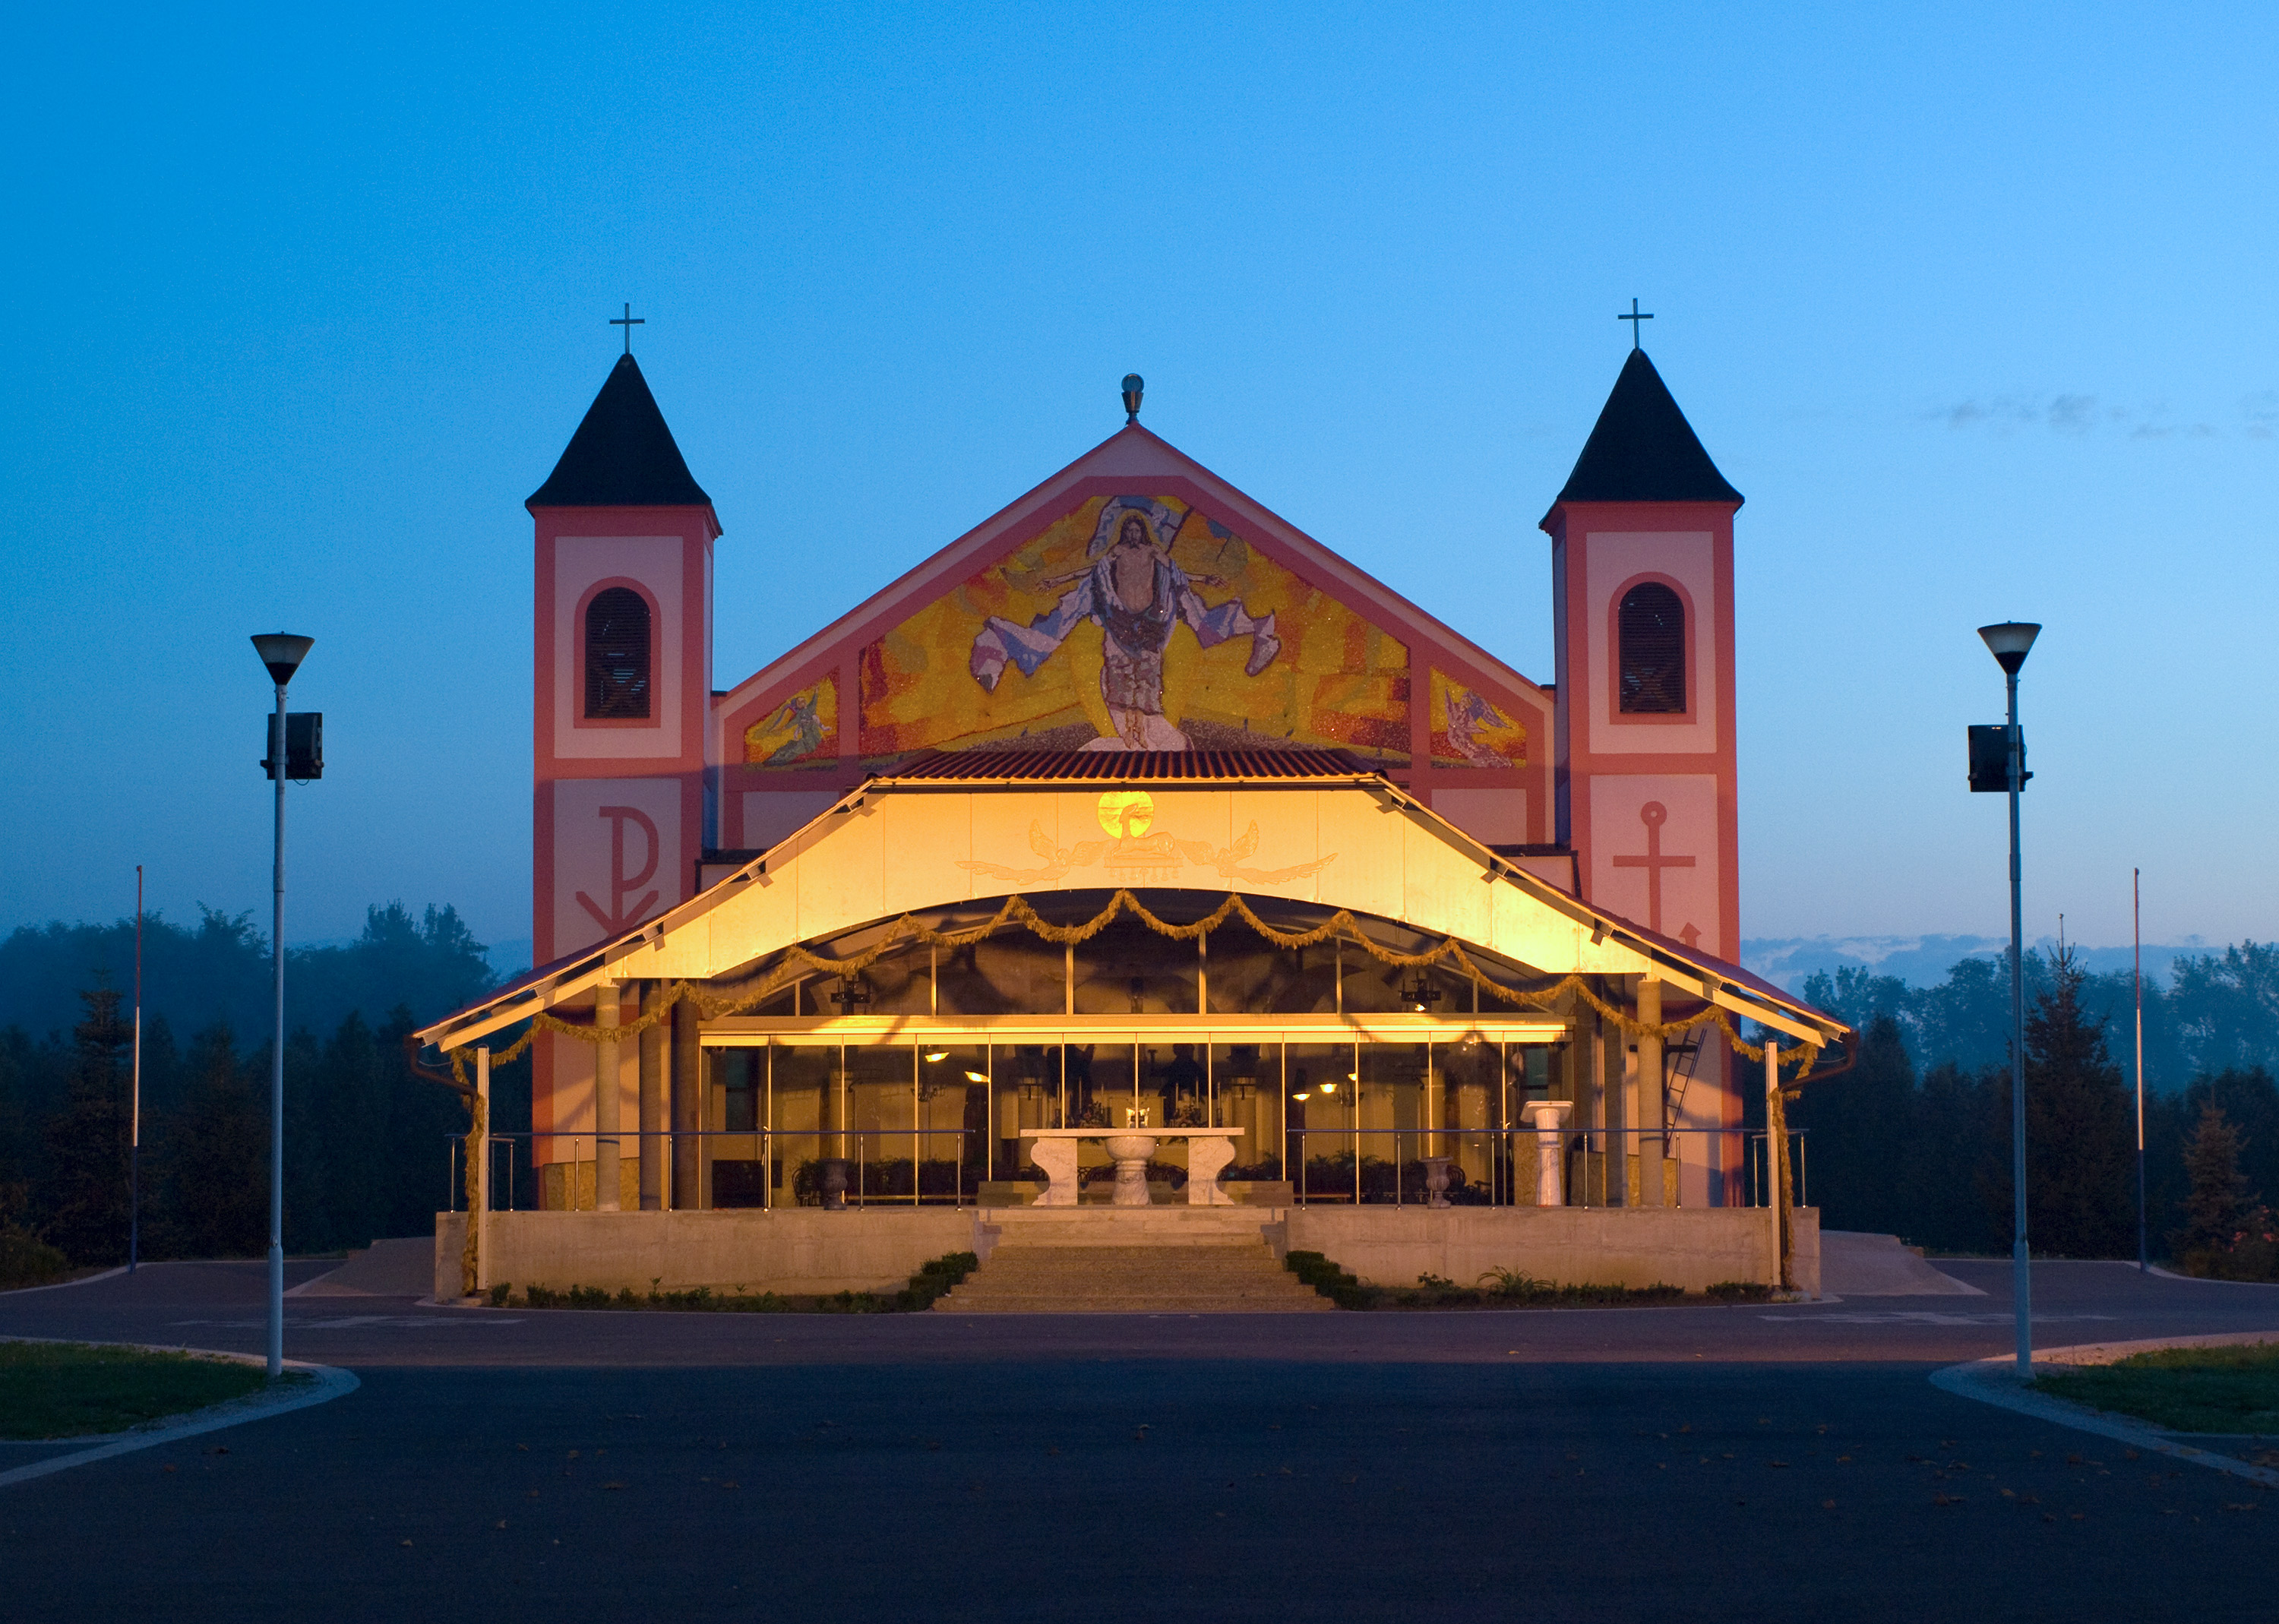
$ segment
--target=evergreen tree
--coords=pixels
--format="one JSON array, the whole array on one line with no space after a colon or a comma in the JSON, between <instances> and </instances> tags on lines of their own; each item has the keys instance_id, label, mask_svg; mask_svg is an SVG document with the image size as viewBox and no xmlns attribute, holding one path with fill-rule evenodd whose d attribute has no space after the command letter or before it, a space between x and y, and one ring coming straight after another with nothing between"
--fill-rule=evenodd
<instances>
[{"instance_id":1,"label":"evergreen tree","mask_svg":"<svg viewBox=\"0 0 2279 1624\"><path fill-rule=\"evenodd\" d=\"M2061 946L2052 964L2049 984L2036 995L2026 1022L2026 1094L2029 1236L2035 1251L2061 1257L2120 1257L2135 1252L2133 1107L2106 1049L2103 1018L2091 1016L2081 1000L2086 977L2072 951Z\"/></svg>"},{"instance_id":2,"label":"evergreen tree","mask_svg":"<svg viewBox=\"0 0 2279 1624\"><path fill-rule=\"evenodd\" d=\"M2257 1067L2227 1069L2195 1079L2184 1092L2185 1122L2196 1125L2201 1107L2213 1103L2240 1134L2240 1169L2252 1191L2279 1193L2279 1087L2268 1070Z\"/></svg>"},{"instance_id":3,"label":"evergreen tree","mask_svg":"<svg viewBox=\"0 0 2279 1624\"><path fill-rule=\"evenodd\" d=\"M2243 1138L2219 1106L2210 1103L2202 1106L2198 1122L2186 1145L2184 1159L2189 1182L2186 1225L2171 1237L2177 1256L2196 1272L2202 1272L2210 1255L2229 1250L2253 1199L2245 1176L2239 1168Z\"/></svg>"},{"instance_id":4,"label":"evergreen tree","mask_svg":"<svg viewBox=\"0 0 2279 1624\"><path fill-rule=\"evenodd\" d=\"M42 1210L46 1237L78 1264L111 1264L126 1260L128 1224L128 1118L127 1060L132 1038L131 1023L119 1017L119 993L107 987L81 993L86 1014L73 1031L75 1053L67 1101L47 1124Z\"/></svg>"},{"instance_id":5,"label":"evergreen tree","mask_svg":"<svg viewBox=\"0 0 2279 1624\"><path fill-rule=\"evenodd\" d=\"M1856 1066L1845 1074L1807 1086L1789 1113L1790 1126L1805 1130L1804 1154L1810 1171L1811 1192L1827 1229L1899 1233L1916 1227L1900 1189L1901 1170L1916 1122L1915 1078L1899 1024L1891 1014L1878 1014L1866 1027Z\"/></svg>"},{"instance_id":6,"label":"evergreen tree","mask_svg":"<svg viewBox=\"0 0 2279 1624\"><path fill-rule=\"evenodd\" d=\"M189 1061L194 1079L182 1107L167 1119L156 1170L158 1174L151 1228L153 1251L167 1255L196 1258L258 1256L265 1251L267 1227L267 1112L234 1055L232 1036L226 1027L215 1027L195 1039Z\"/></svg>"}]
</instances>

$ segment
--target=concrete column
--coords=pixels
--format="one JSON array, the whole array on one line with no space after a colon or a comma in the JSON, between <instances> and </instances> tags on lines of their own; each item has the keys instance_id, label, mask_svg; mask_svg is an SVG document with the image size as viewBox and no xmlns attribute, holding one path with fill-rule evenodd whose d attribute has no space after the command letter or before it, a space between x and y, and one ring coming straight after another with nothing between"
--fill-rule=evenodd
<instances>
[{"instance_id":1,"label":"concrete column","mask_svg":"<svg viewBox=\"0 0 2279 1624\"><path fill-rule=\"evenodd\" d=\"M1603 1106L1605 1153L1604 1201L1611 1208L1628 1206L1628 1160L1635 1144L1624 1130L1630 1126L1625 1107L1625 1074L1628 1049L1626 1036L1618 1025L1603 1020L1600 1023L1602 1069L1600 1086Z\"/></svg>"},{"instance_id":2,"label":"concrete column","mask_svg":"<svg viewBox=\"0 0 2279 1624\"><path fill-rule=\"evenodd\" d=\"M677 1210L695 1209L699 1199L701 1083L700 1013L693 1000L684 1000L674 1007L671 1017L671 1034L670 1074L666 1080L673 1132L671 1182L667 1206Z\"/></svg>"},{"instance_id":3,"label":"concrete column","mask_svg":"<svg viewBox=\"0 0 2279 1624\"><path fill-rule=\"evenodd\" d=\"M605 1035L595 1047L595 1153L596 1177L595 1210L608 1212L620 1211L619 1152L616 1137L619 1129L619 1044L613 1033L619 1023L619 995L616 984L605 982L595 990L595 1000L596 1030Z\"/></svg>"},{"instance_id":4,"label":"concrete column","mask_svg":"<svg viewBox=\"0 0 2279 1624\"><path fill-rule=\"evenodd\" d=\"M1776 1222L1780 1286L1784 1290L1793 1290L1792 1191L1786 1140L1784 1101L1778 1077L1779 1045L1768 1032L1764 1050L1767 1123L1766 1145L1769 1161L1768 1184Z\"/></svg>"},{"instance_id":5,"label":"concrete column","mask_svg":"<svg viewBox=\"0 0 2279 1624\"><path fill-rule=\"evenodd\" d=\"M1640 1140L1640 1204L1650 1207L1664 1205L1665 1113L1664 1041L1657 1035L1642 1035L1638 1041L1636 1094L1638 1126L1646 1130ZM1636 997L1636 1017L1644 1023L1657 1024L1661 1022L1661 984L1653 977L1639 977Z\"/></svg>"},{"instance_id":6,"label":"concrete column","mask_svg":"<svg viewBox=\"0 0 2279 1624\"><path fill-rule=\"evenodd\" d=\"M639 1109L641 1135L638 1146L640 1207L644 1212L663 1210L665 1110L663 1083L668 1035L664 1021L644 1029L638 1039ZM644 1017L656 1013L661 1007L664 984L654 980L645 983L641 1005Z\"/></svg>"},{"instance_id":7,"label":"concrete column","mask_svg":"<svg viewBox=\"0 0 2279 1624\"><path fill-rule=\"evenodd\" d=\"M474 1289L479 1292L487 1290L490 1281L489 1217L491 1207L490 1102L491 1099L490 1050L487 1044L476 1048L475 1084L476 1091L475 1115L480 1131L475 1136L479 1160L474 1204L469 1216L474 1229L476 1245Z\"/></svg>"}]
</instances>

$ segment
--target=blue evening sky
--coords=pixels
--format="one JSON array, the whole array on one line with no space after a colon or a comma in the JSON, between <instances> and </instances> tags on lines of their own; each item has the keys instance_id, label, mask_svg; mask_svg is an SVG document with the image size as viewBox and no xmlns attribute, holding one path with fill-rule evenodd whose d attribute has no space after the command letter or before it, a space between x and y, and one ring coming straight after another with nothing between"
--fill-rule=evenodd
<instances>
[{"instance_id":1,"label":"blue evening sky","mask_svg":"<svg viewBox=\"0 0 2279 1624\"><path fill-rule=\"evenodd\" d=\"M1963 792L1963 725L1999 718L2000 678L1973 628L2010 616L2048 623L2027 670L2029 931L2125 942L2130 865L2146 869L2148 940L2274 935L2272 659L2278 504L2279 19L2267 6L977 6L278 10L34 8L11 25L0 122L14 383L0 397L11 647L0 924L126 913L140 861L159 908L267 912L269 803L256 762L267 690L245 635L281 626L317 636L295 702L326 713L328 778L293 794L293 939L353 933L368 901L455 902L487 938L528 935L530 525L519 502L547 473L619 347L605 319L631 299L646 373L722 521L716 686L726 686L1114 431L1119 375L1145 373L1150 427L1533 677L1550 678L1547 545L1535 526L1577 454L1630 341L1614 312L1642 299L1647 347L1723 470L1747 495L1737 537L1746 935L2001 934L2007 927L2001 801Z\"/></svg>"}]
</instances>

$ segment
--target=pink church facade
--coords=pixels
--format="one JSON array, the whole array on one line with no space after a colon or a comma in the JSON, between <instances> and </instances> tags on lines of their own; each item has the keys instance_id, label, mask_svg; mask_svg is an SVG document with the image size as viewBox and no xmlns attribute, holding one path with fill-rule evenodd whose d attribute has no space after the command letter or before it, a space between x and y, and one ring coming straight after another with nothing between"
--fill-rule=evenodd
<instances>
[{"instance_id":1,"label":"pink church facade","mask_svg":"<svg viewBox=\"0 0 2279 1624\"><path fill-rule=\"evenodd\" d=\"M1612 925L1634 958L1597 982L1632 1010L1704 1011L1732 994L1776 994L1740 973L1732 547L1740 495L1723 481L1643 353L1634 350L1542 529L1549 535L1556 639L1552 681L1533 682L1133 421L759 670L720 691L712 687L713 551L724 532L630 354L618 361L553 473L534 495L533 985L594 988L600 1024L631 1023L666 989L666 940L739 883L763 884L874 785L964 760L1042 783L1109 775L1232 785L1304 759L1326 784L1374 780L1540 910L1568 908L1598 946ZM1406 1130L1516 1135L1512 1079L1574 1107L1570 1181L1585 1200L1595 1153L1600 1204L1665 1203L1700 1207L1739 1200L1742 1078L1724 1041L1639 1045L1573 1004L1560 1031L1507 1039L1556 1048L1500 1076L1506 1103L1482 1104L1423 1060L1415 1104L1390 1104L1381 1129L1351 1108L1354 1202L1377 1132L1398 1169ZM696 1023L686 1009L622 1044L541 1034L533 1056L532 1155L551 1205L673 1208L715 1204L707 1135L729 1132L711 1046L733 1023ZM1252 1122L1246 1148L1306 1199L1307 1132L1285 1074L1274 1130ZM846 1026L878 992L863 977L791 980L783 1032L813 1042L828 984ZM1150 835L1116 824L1101 801L1106 866L1173 896L1187 883L1134 855ZM1216 1007L1199 969L1193 992L1130 992L1133 1020L1269 1012ZM1009 1190L1027 1164L1003 1159L992 1091L970 1130L992 1136L975 1178ZM1454 983L1427 992L1389 979L1384 999L1445 1022L1467 994ZM1532 1138L1475 1156L1482 1189L1516 1190ZM1077 843L1034 870L972 858L962 866L1062 885ZM793 1176L764 1148L761 1202L790 1199ZM1513 978L1589 969L1575 960L1513 959ZM1788 1000L1775 1013L1825 1042L1824 1021ZM1398 865L1401 858L1340 847L1318 863ZM1167 1063L1147 1047L1131 1065L1132 1094ZM1347 1015L1343 962L1319 1013ZM1389 940L1423 920L1388 904ZM703 966L715 986L760 961ZM845 1130L826 1098L813 1133ZM1081 1009L1071 951L1064 1015ZM1194 1032L1209 1064L1225 1031ZM856 900L833 917L886 917ZM485 1030L521 1005L494 1003ZM946 1016L937 980L926 1014Z\"/></svg>"}]
</instances>

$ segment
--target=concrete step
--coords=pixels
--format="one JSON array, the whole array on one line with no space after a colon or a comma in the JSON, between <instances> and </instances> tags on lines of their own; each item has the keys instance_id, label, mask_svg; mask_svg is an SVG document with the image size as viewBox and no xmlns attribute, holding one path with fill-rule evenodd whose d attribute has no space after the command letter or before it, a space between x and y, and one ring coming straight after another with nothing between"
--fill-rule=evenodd
<instances>
[{"instance_id":1,"label":"concrete step","mask_svg":"<svg viewBox=\"0 0 2279 1624\"><path fill-rule=\"evenodd\" d=\"M1224 1268L1253 1268L1261 1258L1272 1262L1271 1252L1255 1237L1245 1245L1107 1247L1067 1245L1037 1245L1001 1242L991 1252L991 1260L1036 1268L1074 1271L1087 1268L1149 1265Z\"/></svg>"},{"instance_id":2,"label":"concrete step","mask_svg":"<svg viewBox=\"0 0 2279 1624\"><path fill-rule=\"evenodd\" d=\"M1209 1313L1318 1312L1333 1306L1282 1268L1252 1221L1247 1235L1201 1226L1190 1240L1126 1233L1109 1245L1097 1229L1070 1232L1048 1224L1035 1241L1026 1233L1003 1236L975 1272L934 1306L950 1313Z\"/></svg>"},{"instance_id":3,"label":"concrete step","mask_svg":"<svg viewBox=\"0 0 2279 1624\"><path fill-rule=\"evenodd\" d=\"M1173 1294L1114 1296L1072 1299L1060 1296L1035 1296L979 1299L963 1298L955 1294L934 1304L934 1312L983 1314L1173 1314L1335 1312L1334 1305L1309 1291L1301 1299L1278 1296L1207 1301Z\"/></svg>"},{"instance_id":4,"label":"concrete step","mask_svg":"<svg viewBox=\"0 0 2279 1624\"><path fill-rule=\"evenodd\" d=\"M1028 1208L995 1211L985 1221L1001 1245L1092 1247L1109 1245L1187 1246L1258 1245L1269 1229L1278 1225L1278 1217L1255 1209L1196 1208L1074 1209Z\"/></svg>"},{"instance_id":5,"label":"concrete step","mask_svg":"<svg viewBox=\"0 0 2279 1624\"><path fill-rule=\"evenodd\" d=\"M1079 1272L1049 1271L1008 1267L992 1268L987 1277L993 1284L999 1282L1027 1290L1082 1291L1097 1288L1190 1289L1213 1291L1241 1287L1262 1278L1261 1273L1246 1270L1208 1271L1188 1268L1095 1268Z\"/></svg>"}]
</instances>

